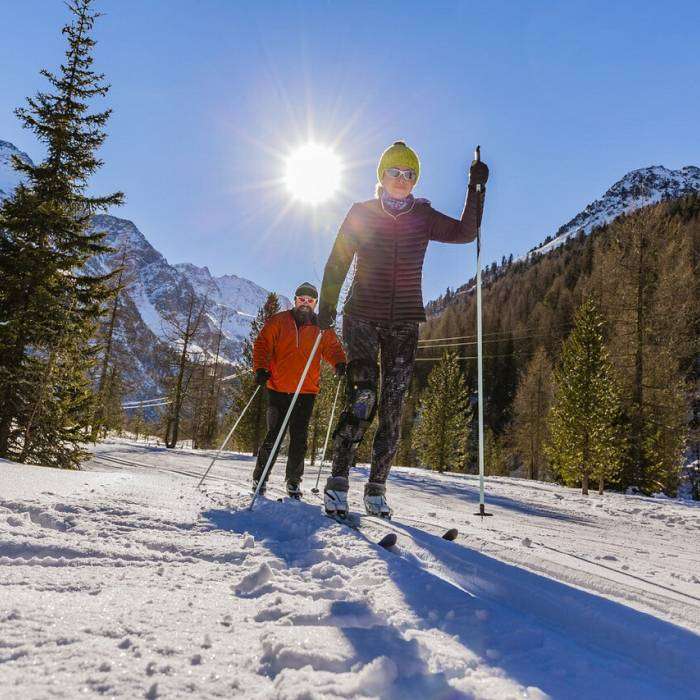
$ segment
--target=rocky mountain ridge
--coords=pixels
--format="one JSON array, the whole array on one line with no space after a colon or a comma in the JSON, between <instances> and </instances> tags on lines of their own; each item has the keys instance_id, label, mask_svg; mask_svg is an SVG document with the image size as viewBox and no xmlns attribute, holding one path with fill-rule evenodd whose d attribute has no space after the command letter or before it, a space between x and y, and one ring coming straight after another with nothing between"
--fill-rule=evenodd
<instances>
[{"instance_id":1,"label":"rocky mountain ridge","mask_svg":"<svg viewBox=\"0 0 700 700\"><path fill-rule=\"evenodd\" d=\"M586 234L613 221L621 215L664 200L676 199L700 191L700 168L693 166L686 166L677 170L671 170L662 166L651 166L629 172L605 192L603 196L591 203L540 245L529 251L528 256L546 253L562 244L568 239L582 231Z\"/></svg>"}]
</instances>

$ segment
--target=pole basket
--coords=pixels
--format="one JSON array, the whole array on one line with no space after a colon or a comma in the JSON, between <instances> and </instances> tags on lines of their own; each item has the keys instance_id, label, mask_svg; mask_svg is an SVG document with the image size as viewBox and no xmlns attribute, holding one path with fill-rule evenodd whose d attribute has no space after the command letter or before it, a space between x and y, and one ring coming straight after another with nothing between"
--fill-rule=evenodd
<instances>
[{"instance_id":1,"label":"pole basket","mask_svg":"<svg viewBox=\"0 0 700 700\"><path fill-rule=\"evenodd\" d=\"M473 515L482 517L492 517L493 513L486 512L485 509L485 505L483 504L479 504L479 512L473 514Z\"/></svg>"}]
</instances>

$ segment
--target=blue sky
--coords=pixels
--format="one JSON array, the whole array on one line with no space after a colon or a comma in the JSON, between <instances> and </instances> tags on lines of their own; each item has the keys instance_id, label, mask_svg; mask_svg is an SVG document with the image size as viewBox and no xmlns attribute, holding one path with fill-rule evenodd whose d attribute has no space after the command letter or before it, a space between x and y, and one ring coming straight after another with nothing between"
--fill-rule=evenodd
<instances>
[{"instance_id":1,"label":"blue sky","mask_svg":"<svg viewBox=\"0 0 700 700\"><path fill-rule=\"evenodd\" d=\"M105 13L96 26L95 68L106 73L113 87L107 102L114 110L104 151L105 166L93 182L95 191L124 190L128 202L113 214L131 219L170 261L207 265L214 274L235 273L288 295L300 280L319 282L336 232L351 202L372 197L377 159L384 147L400 137L416 148L422 160L422 174L416 192L453 217L461 213L468 165L476 142L492 171L483 228L485 261L522 253L549 235L630 170L654 164L675 168L700 162L698 129L700 56L693 32L700 23L700 5L692 2L399 2L275 2L99 0L95 6ZM35 157L42 155L31 134L21 129L11 110L45 85L38 69L57 67L64 47L59 29L68 16L62 3L44 0L5 1L2 14L13 31L4 31L0 47L0 135ZM309 138L333 145L348 165L341 194L316 209L294 202L280 183L286 153ZM425 301L474 274L475 247L431 244L424 268Z\"/></svg>"}]
</instances>

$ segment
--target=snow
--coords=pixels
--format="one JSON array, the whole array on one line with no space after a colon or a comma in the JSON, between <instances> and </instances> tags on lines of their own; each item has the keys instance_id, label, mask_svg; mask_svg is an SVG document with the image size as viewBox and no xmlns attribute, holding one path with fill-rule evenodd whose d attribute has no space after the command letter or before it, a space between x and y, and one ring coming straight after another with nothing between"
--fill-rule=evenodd
<instances>
[{"instance_id":1,"label":"snow","mask_svg":"<svg viewBox=\"0 0 700 700\"><path fill-rule=\"evenodd\" d=\"M364 519L361 533L324 518L312 493L304 503L275 501L284 466L277 464L268 493L252 512L247 509L252 457L228 453L214 466L202 490L195 488L214 452L169 450L114 438L95 447L85 472L69 472L1 462L3 485L0 502L0 697L74 697L81 693L114 697L389 698L686 698L698 696L700 640L700 557L697 546L700 504L613 494L588 496L550 484L502 478L488 480L487 508L492 518L475 518L476 478L400 468L393 470L388 495L397 515L391 524ZM352 474L351 505L357 510L367 467L358 467ZM398 533L398 544L389 552L373 544L390 530ZM461 529L457 542L442 541L440 534L447 525ZM307 469L307 486L315 481L315 469Z\"/></svg>"},{"instance_id":2,"label":"snow","mask_svg":"<svg viewBox=\"0 0 700 700\"><path fill-rule=\"evenodd\" d=\"M610 223L621 215L664 200L680 198L689 194L700 192L700 168L693 166L686 166L677 170L671 170L662 166L651 166L629 172L617 182L601 197L593 202L558 230L553 240L538 247L518 260L532 256L546 254L558 247L580 232L587 234L594 230Z\"/></svg>"},{"instance_id":3,"label":"snow","mask_svg":"<svg viewBox=\"0 0 700 700\"><path fill-rule=\"evenodd\" d=\"M0 203L4 199L10 196L22 179L19 173L14 169L12 161L12 155L16 156L26 163L31 163L29 156L18 149L12 144L8 142L0 140Z\"/></svg>"},{"instance_id":4,"label":"snow","mask_svg":"<svg viewBox=\"0 0 700 700\"><path fill-rule=\"evenodd\" d=\"M212 276L207 267L199 267L189 263L182 263L172 266L186 279L201 298L207 297L215 305L210 317L212 325L218 327L223 310L224 314L223 332L227 338L242 340L249 336L251 320L255 318L260 307L265 303L269 292L253 282L234 275ZM291 304L288 298L279 294L281 309L291 308Z\"/></svg>"},{"instance_id":5,"label":"snow","mask_svg":"<svg viewBox=\"0 0 700 700\"><path fill-rule=\"evenodd\" d=\"M162 340L166 338L166 334L165 321L158 311L152 303L142 283L138 282L133 284L129 291L141 319L151 332L158 338Z\"/></svg>"}]
</instances>

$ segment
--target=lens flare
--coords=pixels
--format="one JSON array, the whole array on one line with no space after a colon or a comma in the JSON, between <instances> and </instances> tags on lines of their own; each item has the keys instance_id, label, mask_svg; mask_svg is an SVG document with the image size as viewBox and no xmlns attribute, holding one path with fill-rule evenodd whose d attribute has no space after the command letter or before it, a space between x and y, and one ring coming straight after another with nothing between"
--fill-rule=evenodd
<instances>
[{"instance_id":1,"label":"lens flare","mask_svg":"<svg viewBox=\"0 0 700 700\"><path fill-rule=\"evenodd\" d=\"M314 143L308 143L292 153L287 160L285 179L285 184L294 198L309 204L316 205L330 198L340 186L342 169L342 164L338 156L328 147Z\"/></svg>"}]
</instances>

